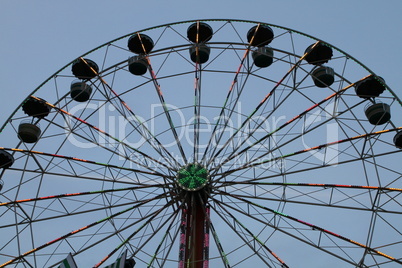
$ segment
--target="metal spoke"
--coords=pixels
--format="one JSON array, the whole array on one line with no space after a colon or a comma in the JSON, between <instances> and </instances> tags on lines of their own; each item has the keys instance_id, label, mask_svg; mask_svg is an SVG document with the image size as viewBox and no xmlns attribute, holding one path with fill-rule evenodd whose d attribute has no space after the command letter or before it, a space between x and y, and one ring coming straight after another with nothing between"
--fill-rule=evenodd
<instances>
[{"instance_id":1,"label":"metal spoke","mask_svg":"<svg viewBox=\"0 0 402 268\"><path fill-rule=\"evenodd\" d=\"M172 231L173 226L175 223L177 224L176 220L178 215L179 209L176 209L172 215L173 216L174 214L174 216L171 222L167 228L165 233L161 241L157 247L152 258L147 267L151 267L153 263L157 258L158 253L162 247L162 246L164 242L170 234L171 229ZM180 228L177 228L176 233L177 234L173 236L176 237L177 237L179 229ZM161 259L167 259L167 256L164 256L166 257ZM170 247L170 249L173 244L172 242ZM168 218L171 219L171 217ZM150 237L149 241L151 239Z\"/></svg>"},{"instance_id":2,"label":"metal spoke","mask_svg":"<svg viewBox=\"0 0 402 268\"><path fill-rule=\"evenodd\" d=\"M19 152L29 155L40 155L52 157L52 158L56 158L65 159L69 161L74 161L82 163L86 163L95 165L102 166L109 168L113 168L125 170L135 172L141 174L151 175L163 177L167 176L159 173L155 171L146 171L130 168L109 164L96 162L91 160L82 159L75 157L60 155L50 153L35 151L26 150L14 148L8 148L0 147L0 150L4 150L8 151Z\"/></svg>"},{"instance_id":3,"label":"metal spoke","mask_svg":"<svg viewBox=\"0 0 402 268\"><path fill-rule=\"evenodd\" d=\"M194 97L194 121L193 125L194 131L194 139L193 143L194 151L193 150L194 158L194 162L196 163L198 162L199 146L200 138L199 134L200 126L201 104L201 78L202 72L200 68L198 61L196 64L195 62L195 76Z\"/></svg>"},{"instance_id":4,"label":"metal spoke","mask_svg":"<svg viewBox=\"0 0 402 268\"><path fill-rule=\"evenodd\" d=\"M275 91L283 82L300 64L308 54L309 53L305 53L290 69L277 83L271 90L261 101L247 118L235 132L227 141L224 145L223 147L224 149L235 136L247 123L257 112L274 93ZM221 149L211 158L214 159L221 153L223 149ZM223 164L230 160L230 159L225 161L217 167L214 169L219 169ZM312 49L316 46L317 46L319 42L316 42L312 48ZM236 149L231 153L233 154L236 150ZM212 159L211 162L213 161Z\"/></svg>"},{"instance_id":5,"label":"metal spoke","mask_svg":"<svg viewBox=\"0 0 402 268\"><path fill-rule=\"evenodd\" d=\"M281 265L281 267L288 267L284 262L255 235L246 227L242 223L238 221L236 217L234 216L226 209L224 204L218 201L214 200L224 212L228 214L231 219L239 226L243 229L245 230L245 232L263 248L273 256ZM233 230L255 253L259 252L260 250L251 245L251 241L247 241L245 237L240 236L240 234L236 227L234 226L225 218L217 211L216 211L219 216L225 221L227 225L231 227ZM269 267L272 267L266 260L260 257L263 262ZM272 262L272 260L269 261Z\"/></svg>"},{"instance_id":6,"label":"metal spoke","mask_svg":"<svg viewBox=\"0 0 402 268\"><path fill-rule=\"evenodd\" d=\"M207 155L207 153L210 147L209 147L215 137L215 133L217 132L217 128L228 104L232 93L238 81L238 77L243 67L245 61L248 55L250 50L250 46L247 46L247 47L241 60L236 72L233 80L226 96L226 98L219 115L218 120L213 129L212 134L208 142L202 158L200 163L204 163L206 159ZM212 160L212 158L206 165L208 166ZM230 109L233 113L234 107ZM227 123L227 119L225 124L224 122L224 125L228 124Z\"/></svg>"},{"instance_id":7,"label":"metal spoke","mask_svg":"<svg viewBox=\"0 0 402 268\"><path fill-rule=\"evenodd\" d=\"M172 160L175 161L177 165L178 163L175 159L166 149L162 144L151 132L143 123L133 111L127 104L107 83L93 68L89 66L87 62L81 57L80 59L84 61L91 69L93 72L97 74L102 83L102 85L106 87L121 104L131 115L135 117L137 122L140 122L139 126L134 127L139 134L143 136L148 143L165 159L167 159L165 157L160 150L153 145L150 141L151 139L156 142L159 147L165 152L170 159L168 160ZM142 133L139 129L143 129L144 133Z\"/></svg>"},{"instance_id":8,"label":"metal spoke","mask_svg":"<svg viewBox=\"0 0 402 268\"><path fill-rule=\"evenodd\" d=\"M99 129L98 127L94 126L80 118L75 116L70 113L51 104L46 102L46 105L74 119L94 130L105 135L109 138L111 138L126 147L138 153L144 157L149 159L154 162L158 164L166 167L165 163L160 162L141 151L134 148L112 136L108 133L103 130ZM148 167L143 165L142 163L136 162L135 163L135 164L148 168ZM36 96L30 96L33 98L39 100Z\"/></svg>"},{"instance_id":9,"label":"metal spoke","mask_svg":"<svg viewBox=\"0 0 402 268\"><path fill-rule=\"evenodd\" d=\"M226 176L237 171L257 166L271 162L277 161L283 159L293 156L316 150L318 150L337 144L339 144L352 141L358 139L364 139L364 138L382 134L389 132L395 131L402 130L402 127L398 127L398 128L383 130L351 137L337 141L332 142L312 147L281 156L262 161L254 163L252 163L227 171L228 172L213 174L216 176L222 176L222 175Z\"/></svg>"},{"instance_id":10,"label":"metal spoke","mask_svg":"<svg viewBox=\"0 0 402 268\"><path fill-rule=\"evenodd\" d=\"M17 261L27 256L45 248L69 237L78 233L102 223L129 211L139 207L154 200L158 198L160 198L160 194L159 196L145 200L142 201L138 204L129 208L114 214L110 216L92 223L79 229L70 232L62 236L51 241L41 245L14 258L0 265L0 267L4 267Z\"/></svg>"},{"instance_id":11,"label":"metal spoke","mask_svg":"<svg viewBox=\"0 0 402 268\"><path fill-rule=\"evenodd\" d=\"M172 204L175 200L170 200L172 201L168 203L158 210L141 219L141 221L149 217L137 230L130 235L119 245L99 262L93 267L98 267L101 265L107 260L120 249L124 246L137 234L144 228L149 224L164 210ZM172 218L174 215L173 213L169 218L168 220Z\"/></svg>"},{"instance_id":12,"label":"metal spoke","mask_svg":"<svg viewBox=\"0 0 402 268\"><path fill-rule=\"evenodd\" d=\"M150 75L151 73L152 80L156 90L159 98L164 110L168 123L173 134L178 147L181 155L185 164L187 164L187 158L186 158L184 150L182 146L175 127L167 106L167 104L164 98L162 91L155 74L152 68L152 65L150 60L148 56L147 58L148 64Z\"/></svg>"},{"instance_id":13,"label":"metal spoke","mask_svg":"<svg viewBox=\"0 0 402 268\"><path fill-rule=\"evenodd\" d=\"M298 223L309 227L313 229L313 230L317 230L328 235L333 237L347 242L354 245L362 248L383 257L396 262L402 265L402 261L401 261L373 248L368 247L368 246L343 236L330 231L316 225L309 223L303 221L294 217L285 214L255 203L249 201L249 200L237 197L233 195L226 193L227 195L236 199L240 201L249 203L255 206L274 214ZM230 208L234 209L233 207Z\"/></svg>"}]
</instances>

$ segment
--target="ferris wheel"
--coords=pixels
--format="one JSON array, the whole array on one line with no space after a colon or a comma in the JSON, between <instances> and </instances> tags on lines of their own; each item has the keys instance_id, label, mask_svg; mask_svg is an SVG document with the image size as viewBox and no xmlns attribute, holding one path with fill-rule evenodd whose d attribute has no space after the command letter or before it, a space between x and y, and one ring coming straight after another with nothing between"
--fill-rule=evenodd
<instances>
[{"instance_id":1,"label":"ferris wheel","mask_svg":"<svg viewBox=\"0 0 402 268\"><path fill-rule=\"evenodd\" d=\"M73 60L36 88L15 110L1 128L0 161L0 267L59 267L69 253L79 267L106 267L126 251L128 267L198 267L391 267L402 263L402 170L400 164L402 141L402 102L383 79L350 55L322 40L288 28L256 21L218 19L186 21L167 24L133 32L106 43Z\"/></svg>"}]
</instances>

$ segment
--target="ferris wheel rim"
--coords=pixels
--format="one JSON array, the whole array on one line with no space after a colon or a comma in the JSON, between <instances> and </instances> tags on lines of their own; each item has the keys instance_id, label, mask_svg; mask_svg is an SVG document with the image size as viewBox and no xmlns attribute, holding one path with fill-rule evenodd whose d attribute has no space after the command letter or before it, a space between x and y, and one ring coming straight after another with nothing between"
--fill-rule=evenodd
<instances>
[{"instance_id":1,"label":"ferris wheel rim","mask_svg":"<svg viewBox=\"0 0 402 268\"><path fill-rule=\"evenodd\" d=\"M184 23L188 23L200 21L206 22L211 21L231 22L233 21L240 22L255 23L259 22L236 20L230 20L220 19L218 20L208 19L206 20L194 20L172 23L174 24L164 24L159 26L153 27L148 28L141 31L134 32L113 40L98 47L82 55L81 57L84 57L92 52L118 40L125 38L131 35L136 33L140 33L163 27L167 27L170 25L175 25ZM47 80L34 90L31 94L32 95L37 92L40 88L52 78L56 76L70 65L73 61L68 64L58 71ZM311 184L311 185L306 184L301 186L306 187L306 186L327 188L339 187L333 184L320 185L316 184L316 185ZM393 190L389 187L376 187L378 188L373 188L374 190L383 191L388 191ZM359 185L351 186L344 185L340 187L346 188L361 189L364 187ZM302 33L282 27L269 24L264 24L264 25L276 27L291 31L293 32L302 34ZM191 191L192 190L200 190L196 187L181 187L185 190ZM2 148L9 151L16 152L21 149L14 148L16 149L8 148ZM313 228L323 231L327 231L322 228L314 224ZM205 176L202 186L203 188L208 181ZM308 35L303 35L308 37L317 41L322 41L312 37ZM187 166L195 166L198 164L194 163L188 163ZM331 143L319 145L320 149L324 147ZM19 105L14 113L18 111L18 110L22 105L25 101ZM12 114L5 124L2 129L13 116ZM290 186L290 184L282 183L282 186ZM380 132L376 133L369 133L372 135L381 134ZM241 201L241 194L236 197ZM316 147L312 147L305 150L312 150ZM389 89L390 93L393 95L394 93ZM342 55L349 56L343 53L340 51ZM365 69L370 73L372 72L368 69ZM399 98L395 97L399 102L400 102ZM397 128L393 130L400 130L400 128ZM174 169L170 169L170 171L174 172ZM299 153L297 150L294 154ZM182 109L187 108L185 107L181 107ZM68 158L68 155L63 158ZM40 154L40 152L34 152L36 153ZM330 232L326 233L332 235ZM226 176L231 174L227 173ZM174 175L170 177L174 178ZM281 211L275 211L281 213ZM308 223L306 226L310 226ZM217 173L221 176L222 174ZM350 58L354 60L351 56ZM76 160L75 158L71 160ZM231 198L233 196L228 196ZM219 210L222 212L224 210ZM257 182L254 183L257 185ZM329 44L325 42L325 44ZM219 212L218 210L215 212Z\"/></svg>"}]
</instances>

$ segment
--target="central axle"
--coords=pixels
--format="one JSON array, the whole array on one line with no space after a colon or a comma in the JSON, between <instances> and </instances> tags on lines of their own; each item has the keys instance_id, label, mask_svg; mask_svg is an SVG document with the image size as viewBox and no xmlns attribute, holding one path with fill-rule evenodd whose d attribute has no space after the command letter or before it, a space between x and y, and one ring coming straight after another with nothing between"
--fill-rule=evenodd
<instances>
[{"instance_id":1,"label":"central axle","mask_svg":"<svg viewBox=\"0 0 402 268\"><path fill-rule=\"evenodd\" d=\"M209 209L206 204L208 192L209 175L207 169L198 163L191 163L181 168L177 174L177 185L181 188L184 200L182 208L181 235L180 243L179 268L208 268L209 244Z\"/></svg>"}]
</instances>

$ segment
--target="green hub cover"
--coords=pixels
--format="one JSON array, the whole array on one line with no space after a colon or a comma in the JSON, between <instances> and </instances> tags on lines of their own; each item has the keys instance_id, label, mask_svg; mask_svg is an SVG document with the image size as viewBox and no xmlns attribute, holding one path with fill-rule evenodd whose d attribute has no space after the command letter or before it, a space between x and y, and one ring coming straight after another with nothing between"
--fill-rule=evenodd
<instances>
[{"instance_id":1,"label":"green hub cover","mask_svg":"<svg viewBox=\"0 0 402 268\"><path fill-rule=\"evenodd\" d=\"M199 164L195 163L191 163L183 167L178 171L177 176L177 181L179 186L183 189L189 191L196 191L201 189L207 184L209 177L208 170L207 172L206 168Z\"/></svg>"}]
</instances>

